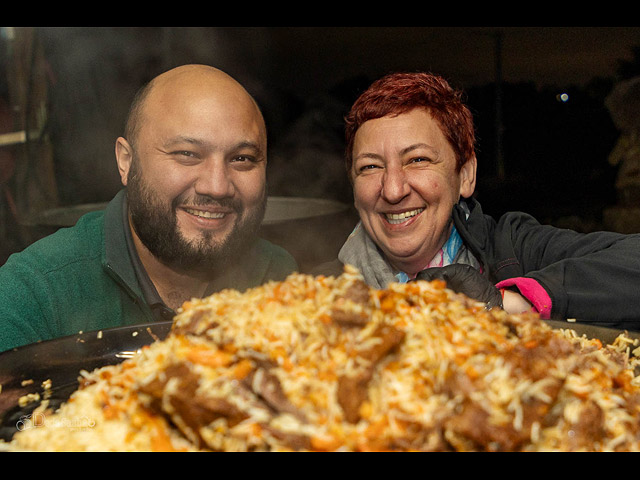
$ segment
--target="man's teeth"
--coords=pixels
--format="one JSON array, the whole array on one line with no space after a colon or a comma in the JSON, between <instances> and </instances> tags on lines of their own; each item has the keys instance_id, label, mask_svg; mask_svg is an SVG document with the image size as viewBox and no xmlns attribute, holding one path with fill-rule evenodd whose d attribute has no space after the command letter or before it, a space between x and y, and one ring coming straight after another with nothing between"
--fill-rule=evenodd
<instances>
[{"instance_id":1,"label":"man's teeth","mask_svg":"<svg viewBox=\"0 0 640 480\"><path fill-rule=\"evenodd\" d=\"M225 214L223 213L217 213L211 212L192 209L186 209L184 210L191 214L199 217L208 218L223 218Z\"/></svg>"},{"instance_id":2,"label":"man's teeth","mask_svg":"<svg viewBox=\"0 0 640 480\"><path fill-rule=\"evenodd\" d=\"M412 217L420 213L425 209L422 208L397 214L386 214L386 218L389 223L394 224L398 224L403 222Z\"/></svg>"}]
</instances>

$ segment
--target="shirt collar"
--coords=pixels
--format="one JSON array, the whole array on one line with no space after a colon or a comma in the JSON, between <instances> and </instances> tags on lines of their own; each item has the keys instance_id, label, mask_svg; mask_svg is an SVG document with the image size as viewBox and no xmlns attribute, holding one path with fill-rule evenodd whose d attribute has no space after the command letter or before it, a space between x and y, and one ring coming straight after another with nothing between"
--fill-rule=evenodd
<instances>
[{"instance_id":1,"label":"shirt collar","mask_svg":"<svg viewBox=\"0 0 640 480\"><path fill-rule=\"evenodd\" d=\"M122 204L122 220L124 227L124 234L127 248L130 257L134 272L140 286L144 300L150 307L157 320L171 320L176 313L166 305L160 296L155 286L148 275L141 261L135 246L129 221L128 210L128 202L125 194Z\"/></svg>"}]
</instances>

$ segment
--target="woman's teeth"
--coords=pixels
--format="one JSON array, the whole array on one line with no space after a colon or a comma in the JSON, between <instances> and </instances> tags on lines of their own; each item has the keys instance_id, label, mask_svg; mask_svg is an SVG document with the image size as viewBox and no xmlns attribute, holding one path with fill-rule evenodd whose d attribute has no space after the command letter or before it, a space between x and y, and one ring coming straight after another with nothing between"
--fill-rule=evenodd
<instances>
[{"instance_id":1,"label":"woman's teeth","mask_svg":"<svg viewBox=\"0 0 640 480\"><path fill-rule=\"evenodd\" d=\"M185 209L185 211L192 215L204 218L223 218L225 214L223 213L218 213L198 210L192 209Z\"/></svg>"},{"instance_id":2,"label":"woman's teeth","mask_svg":"<svg viewBox=\"0 0 640 480\"><path fill-rule=\"evenodd\" d=\"M412 217L420 213L425 209L422 208L397 214L385 214L387 221L392 224L398 224L403 222Z\"/></svg>"}]
</instances>

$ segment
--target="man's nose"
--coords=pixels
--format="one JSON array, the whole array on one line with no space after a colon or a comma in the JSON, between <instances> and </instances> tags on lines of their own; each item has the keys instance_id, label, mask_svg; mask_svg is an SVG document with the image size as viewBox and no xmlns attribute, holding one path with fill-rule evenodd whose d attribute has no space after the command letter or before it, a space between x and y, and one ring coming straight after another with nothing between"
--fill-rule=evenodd
<instances>
[{"instance_id":1,"label":"man's nose","mask_svg":"<svg viewBox=\"0 0 640 480\"><path fill-rule=\"evenodd\" d=\"M227 163L221 159L209 159L201 165L201 167L197 173L197 177L194 184L196 193L214 198L224 198L233 196L235 189L233 182L232 173Z\"/></svg>"},{"instance_id":2,"label":"man's nose","mask_svg":"<svg viewBox=\"0 0 640 480\"><path fill-rule=\"evenodd\" d=\"M389 203L397 203L400 201L410 193L410 185L409 185L406 173L401 167L387 167L384 172L381 179L381 196Z\"/></svg>"}]
</instances>

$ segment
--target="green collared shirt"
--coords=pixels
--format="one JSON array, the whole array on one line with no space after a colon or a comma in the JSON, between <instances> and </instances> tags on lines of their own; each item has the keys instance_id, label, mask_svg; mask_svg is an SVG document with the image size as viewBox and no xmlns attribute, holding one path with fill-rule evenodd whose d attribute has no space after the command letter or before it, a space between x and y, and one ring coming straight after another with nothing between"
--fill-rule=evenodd
<instances>
[{"instance_id":1,"label":"green collared shirt","mask_svg":"<svg viewBox=\"0 0 640 480\"><path fill-rule=\"evenodd\" d=\"M155 315L153 311L162 312L164 304L156 304L149 295L151 282L136 273L135 263L140 261L126 236L131 235L124 211L126 196L124 190L117 194L104 211L85 214L72 228L64 228L11 256L0 269L0 351L35 342L75 334L166 319L172 313ZM260 239L232 270L226 271L211 284L207 295L228 287L242 291L270 280L283 280L290 273L297 270L297 264L291 255L280 247Z\"/></svg>"}]
</instances>

